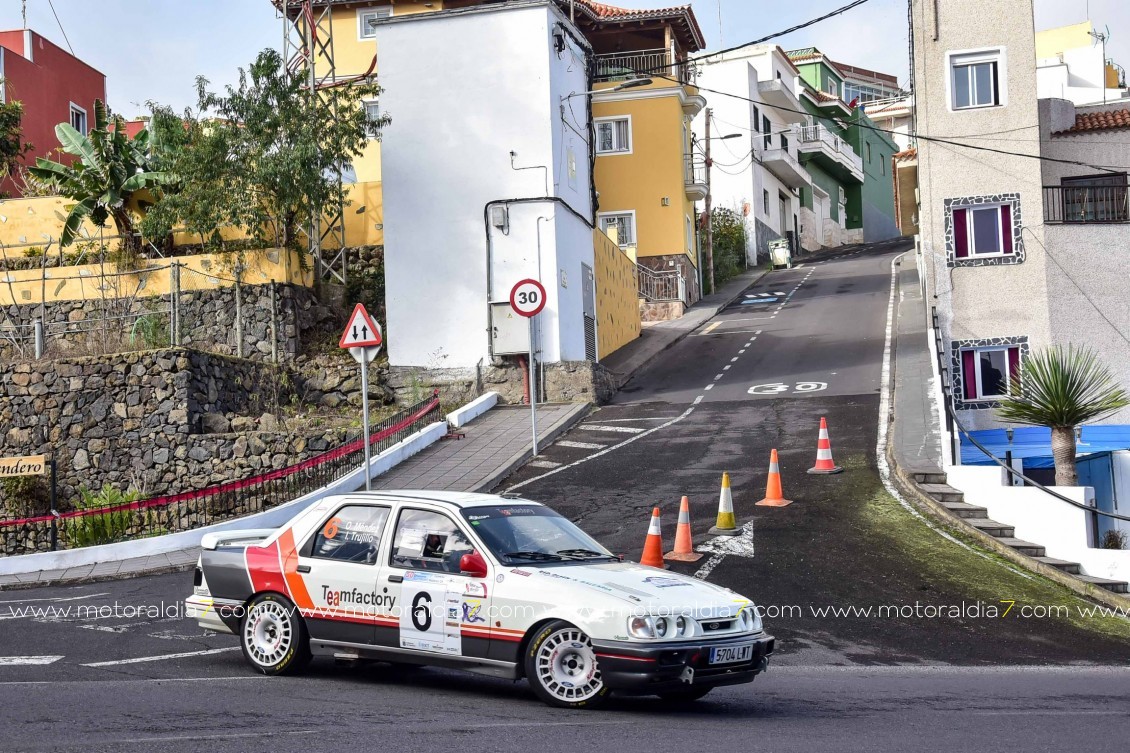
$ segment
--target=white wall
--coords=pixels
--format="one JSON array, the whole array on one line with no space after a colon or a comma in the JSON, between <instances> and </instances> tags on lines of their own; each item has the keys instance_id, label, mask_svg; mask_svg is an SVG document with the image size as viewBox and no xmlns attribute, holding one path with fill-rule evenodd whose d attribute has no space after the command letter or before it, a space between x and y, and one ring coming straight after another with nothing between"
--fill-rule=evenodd
<instances>
[{"instance_id":1,"label":"white wall","mask_svg":"<svg viewBox=\"0 0 1130 753\"><path fill-rule=\"evenodd\" d=\"M1014 527L1017 538L1044 546L1049 557L1080 563L1084 574L1116 580L1130 581L1130 550L1107 550L1090 548L1090 513L1059 500L1034 487L1003 487L1001 468L995 466L946 466L947 484L964 492L966 503L986 508L991 519ZM1049 487L1061 494L1082 504L1093 498L1092 487Z\"/></svg>"},{"instance_id":2,"label":"white wall","mask_svg":"<svg viewBox=\"0 0 1130 753\"><path fill-rule=\"evenodd\" d=\"M1118 101L1125 90L1105 88L1106 68L1102 45L1092 45L1064 51L1061 57L1041 59L1037 61L1037 97L1066 99L1080 105L1099 103L1106 101Z\"/></svg>"},{"instance_id":3,"label":"white wall","mask_svg":"<svg viewBox=\"0 0 1130 753\"><path fill-rule=\"evenodd\" d=\"M700 62L699 82L704 88L741 93L757 104L730 97L710 97L710 105L716 122L712 125L712 137L741 133L742 138L712 141L712 155L715 165L711 175L713 205L741 212L747 202L751 208L745 219L747 234L747 257L752 264L755 260L758 220L772 231L782 236L793 227L793 214L800 215L800 198L759 161L764 149L763 117L769 117L771 124L773 150L780 147L779 133L804 120L803 115L766 105L759 91L759 81L775 81L779 72L783 82L795 93L798 86L796 73L774 45L760 45ZM705 110L694 119L693 130L700 139L705 138ZM798 159L796 134L788 133L789 152ZM786 216L781 216L779 198L783 194L786 198ZM769 208L765 210L764 191L769 193ZM747 158L751 151L756 155L753 161ZM793 109L802 110L798 102ZM754 106L758 116L754 122Z\"/></svg>"},{"instance_id":4,"label":"white wall","mask_svg":"<svg viewBox=\"0 0 1130 753\"><path fill-rule=\"evenodd\" d=\"M553 5L539 0L496 6L395 17L378 26L383 110L393 121L383 132L382 155L389 358L392 365L431 368L472 368L490 358L488 291L492 300L506 300L513 282L542 273L548 304L539 319L544 361L583 359L583 321L572 313L581 309L580 285L561 288L557 277L558 261L576 266L580 257L592 264L592 238L584 217L591 217L589 154L585 141L561 122L561 96L588 89L584 46L566 33L566 51L555 52L553 32L569 22ZM489 201L545 197L558 196L579 212L580 218L553 201L511 204L508 233L490 229L491 259L497 269L488 281L485 207ZM583 97L577 97L573 111L587 119ZM573 153L576 175L569 173L569 151ZM572 124L585 134L587 122ZM541 257L537 253L540 227Z\"/></svg>"}]
</instances>

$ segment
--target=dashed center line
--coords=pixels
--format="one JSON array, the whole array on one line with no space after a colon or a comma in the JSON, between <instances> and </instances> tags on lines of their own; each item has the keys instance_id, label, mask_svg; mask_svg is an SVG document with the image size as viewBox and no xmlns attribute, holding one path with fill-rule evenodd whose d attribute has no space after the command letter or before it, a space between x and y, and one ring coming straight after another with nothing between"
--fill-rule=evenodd
<instances>
[{"instance_id":1,"label":"dashed center line","mask_svg":"<svg viewBox=\"0 0 1130 753\"><path fill-rule=\"evenodd\" d=\"M732 364L729 364L723 367L723 371L727 371L731 369L732 368Z\"/></svg>"}]
</instances>

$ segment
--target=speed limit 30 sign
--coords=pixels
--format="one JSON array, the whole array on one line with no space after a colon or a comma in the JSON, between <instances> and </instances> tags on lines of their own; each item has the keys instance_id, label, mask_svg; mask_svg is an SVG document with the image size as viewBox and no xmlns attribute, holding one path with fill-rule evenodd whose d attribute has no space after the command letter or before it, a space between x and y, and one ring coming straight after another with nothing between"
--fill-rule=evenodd
<instances>
[{"instance_id":1,"label":"speed limit 30 sign","mask_svg":"<svg viewBox=\"0 0 1130 753\"><path fill-rule=\"evenodd\" d=\"M524 279L515 284L510 293L510 303L513 310L518 314L524 317L531 318L537 315L544 308L546 301L546 292L541 283L533 279Z\"/></svg>"}]
</instances>

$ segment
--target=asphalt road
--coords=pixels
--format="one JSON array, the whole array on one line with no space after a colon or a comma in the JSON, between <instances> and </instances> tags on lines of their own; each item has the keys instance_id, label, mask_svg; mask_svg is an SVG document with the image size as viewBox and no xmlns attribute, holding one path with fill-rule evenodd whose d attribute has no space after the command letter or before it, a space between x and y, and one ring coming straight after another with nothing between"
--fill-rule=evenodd
<instances>
[{"instance_id":1,"label":"asphalt road","mask_svg":"<svg viewBox=\"0 0 1130 753\"><path fill-rule=\"evenodd\" d=\"M937 534L884 493L876 469L875 445L892 253L887 247L770 274L709 323L672 348L622 394L502 485L557 507L618 553L639 556L652 505L663 508L669 544L680 495L691 496L697 544L707 544L722 470L732 473L738 522L746 526L739 552L674 567L735 589L764 605L768 629L780 639L771 670L749 686L718 689L702 702L681 708L650 699L616 699L601 713L547 709L521 684L433 669L401 671L382 665L341 665L319 660L303 678L266 678L250 673L230 636L208 636L176 613L191 584L186 573L0 594L0 751L241 750L316 751L358 747L426 752L453 746L504 751L599 749L620 751L746 747L777 751L1123 749L1130 729L1130 647L1124 622L1080 616L1084 604L1056 586L1023 574ZM841 476L811 476L819 416L828 417ZM779 449L788 508L754 507L764 490L769 449ZM1071 616L1043 617L1036 609L1066 608Z\"/></svg>"}]
</instances>

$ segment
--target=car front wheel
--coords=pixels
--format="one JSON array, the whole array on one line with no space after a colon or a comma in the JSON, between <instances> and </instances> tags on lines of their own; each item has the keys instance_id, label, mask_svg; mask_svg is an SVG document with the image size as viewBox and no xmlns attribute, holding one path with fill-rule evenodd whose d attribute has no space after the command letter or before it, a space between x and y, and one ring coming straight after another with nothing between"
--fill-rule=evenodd
<instances>
[{"instance_id":1,"label":"car front wheel","mask_svg":"<svg viewBox=\"0 0 1130 753\"><path fill-rule=\"evenodd\" d=\"M261 673L269 675L283 675L301 670L309 661L311 656L304 624L295 607L290 601L277 594L262 594L257 596L248 604L246 613L241 623L240 635L242 651L246 659Z\"/></svg>"},{"instance_id":2,"label":"car front wheel","mask_svg":"<svg viewBox=\"0 0 1130 753\"><path fill-rule=\"evenodd\" d=\"M525 655L525 673L536 695L548 705L566 708L593 708L604 702L610 693L602 679L596 656L589 638L583 631L565 621L556 621L541 627L530 641Z\"/></svg>"}]
</instances>

